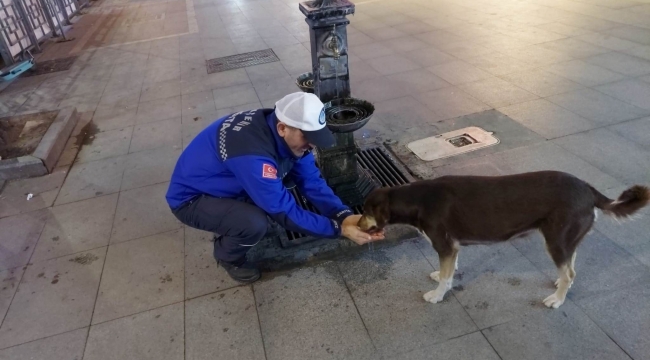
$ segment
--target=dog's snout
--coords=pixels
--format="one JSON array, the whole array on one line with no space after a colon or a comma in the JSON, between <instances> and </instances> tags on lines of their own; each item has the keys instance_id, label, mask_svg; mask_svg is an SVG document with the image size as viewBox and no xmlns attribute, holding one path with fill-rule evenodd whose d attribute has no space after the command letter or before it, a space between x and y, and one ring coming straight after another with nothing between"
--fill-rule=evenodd
<instances>
[{"instance_id":1,"label":"dog's snout","mask_svg":"<svg viewBox=\"0 0 650 360\"><path fill-rule=\"evenodd\" d=\"M376 229L377 227L376 221L372 217L365 215L363 215L360 219L357 225L362 231L366 231L367 232L373 229L373 228Z\"/></svg>"}]
</instances>

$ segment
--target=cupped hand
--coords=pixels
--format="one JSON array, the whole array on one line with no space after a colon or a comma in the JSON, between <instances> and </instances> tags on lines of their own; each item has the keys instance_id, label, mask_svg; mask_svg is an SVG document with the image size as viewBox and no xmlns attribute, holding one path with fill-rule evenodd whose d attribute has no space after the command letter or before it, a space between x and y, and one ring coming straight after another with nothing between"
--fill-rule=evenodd
<instances>
[{"instance_id":1,"label":"cupped hand","mask_svg":"<svg viewBox=\"0 0 650 360\"><path fill-rule=\"evenodd\" d=\"M357 225L362 215L351 215L344 219L342 226L342 235L346 237L354 242L359 245L362 245L371 242L384 239L385 235L383 230L377 232L372 234L367 233L361 230Z\"/></svg>"}]
</instances>

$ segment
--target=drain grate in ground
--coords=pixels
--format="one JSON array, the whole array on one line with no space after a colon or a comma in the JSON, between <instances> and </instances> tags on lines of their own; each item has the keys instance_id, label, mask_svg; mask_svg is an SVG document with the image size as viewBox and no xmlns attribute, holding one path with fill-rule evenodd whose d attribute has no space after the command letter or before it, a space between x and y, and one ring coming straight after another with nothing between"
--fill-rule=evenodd
<instances>
[{"instance_id":1,"label":"drain grate in ground","mask_svg":"<svg viewBox=\"0 0 650 360\"><path fill-rule=\"evenodd\" d=\"M77 55L76 56L58 59L43 61L36 61L35 66L31 69L22 75L26 77L31 76L42 75L57 72L69 70L77 58Z\"/></svg>"},{"instance_id":2,"label":"drain grate in ground","mask_svg":"<svg viewBox=\"0 0 650 360\"><path fill-rule=\"evenodd\" d=\"M367 171L384 187L392 187L407 184L411 182L410 177L406 175L406 171L397 163L383 146L375 146L358 151L356 157L360 168ZM285 234L281 234L280 239L284 247L293 246L314 240L316 238L288 230L286 230ZM313 205L295 188L290 191L296 200L297 204L302 208L315 213L319 213ZM363 210L363 206L356 206L352 208L355 214L362 214Z\"/></svg>"},{"instance_id":3,"label":"drain grate in ground","mask_svg":"<svg viewBox=\"0 0 650 360\"><path fill-rule=\"evenodd\" d=\"M256 65L279 61L279 59L272 49L263 50L245 53L224 57L206 60L207 70L208 74L219 72Z\"/></svg>"}]
</instances>

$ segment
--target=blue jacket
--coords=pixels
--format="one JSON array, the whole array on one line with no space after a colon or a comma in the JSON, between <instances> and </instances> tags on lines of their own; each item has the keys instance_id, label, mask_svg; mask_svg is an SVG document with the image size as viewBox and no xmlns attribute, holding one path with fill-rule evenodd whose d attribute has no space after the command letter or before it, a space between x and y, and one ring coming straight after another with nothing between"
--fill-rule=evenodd
<instances>
[{"instance_id":1,"label":"blue jacket","mask_svg":"<svg viewBox=\"0 0 650 360\"><path fill-rule=\"evenodd\" d=\"M340 222L353 213L333 192L321 177L311 151L300 158L295 157L284 140L277 133L275 113L273 109L259 109L232 114L217 120L196 136L180 156L174 170L166 197L170 209L175 209L195 197L203 194L223 198L244 199L249 198L277 222L286 229L308 235L334 238L340 235L341 229ZM298 206L293 196L284 186L282 180L286 176L293 180L300 191L324 216L304 210Z\"/></svg>"}]
</instances>

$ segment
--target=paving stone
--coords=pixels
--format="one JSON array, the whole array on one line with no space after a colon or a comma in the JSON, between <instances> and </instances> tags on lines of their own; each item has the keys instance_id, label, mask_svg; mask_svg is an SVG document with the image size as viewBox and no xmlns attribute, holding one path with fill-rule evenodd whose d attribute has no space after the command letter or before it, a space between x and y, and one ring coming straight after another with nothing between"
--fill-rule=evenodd
<instances>
[{"instance_id":1,"label":"paving stone","mask_svg":"<svg viewBox=\"0 0 650 360\"><path fill-rule=\"evenodd\" d=\"M56 169L50 174L39 177L15 180L6 182L0 194L0 218L41 209L52 206L66 177L66 170ZM29 193L34 196L29 200L26 199Z\"/></svg>"},{"instance_id":2,"label":"paving stone","mask_svg":"<svg viewBox=\"0 0 650 360\"><path fill-rule=\"evenodd\" d=\"M608 34L595 32L590 33L586 34L575 37L576 39L616 51L620 51L634 47L639 45L639 44L613 36Z\"/></svg>"},{"instance_id":3,"label":"paving stone","mask_svg":"<svg viewBox=\"0 0 650 360\"><path fill-rule=\"evenodd\" d=\"M644 109L650 110L650 105L647 100L650 98L650 83L634 79L630 79L619 82L603 85L596 88L599 91L609 95L625 102Z\"/></svg>"},{"instance_id":4,"label":"paving stone","mask_svg":"<svg viewBox=\"0 0 650 360\"><path fill-rule=\"evenodd\" d=\"M193 359L213 358L218 359L265 359L264 347L261 336L254 296L250 286L223 291L191 300L186 302L186 358Z\"/></svg>"},{"instance_id":5,"label":"paving stone","mask_svg":"<svg viewBox=\"0 0 650 360\"><path fill-rule=\"evenodd\" d=\"M267 360L275 360L293 358L326 359L375 359L376 355L373 345L367 332L335 264L327 263L317 267L302 269L286 274L279 274L272 279L264 280L253 285Z\"/></svg>"},{"instance_id":6,"label":"paving stone","mask_svg":"<svg viewBox=\"0 0 650 360\"><path fill-rule=\"evenodd\" d=\"M650 110L641 108L631 105L625 103L612 97L591 89L582 89L549 97L546 99L585 118L602 125L612 124L641 117L650 114Z\"/></svg>"},{"instance_id":7,"label":"paving stone","mask_svg":"<svg viewBox=\"0 0 650 360\"><path fill-rule=\"evenodd\" d=\"M425 126L431 121L430 116L430 110L412 97L410 96L375 103L375 113L376 119L370 120L374 122L379 122L388 128L397 131L402 131L414 127Z\"/></svg>"},{"instance_id":8,"label":"paving stone","mask_svg":"<svg viewBox=\"0 0 650 360\"><path fill-rule=\"evenodd\" d=\"M490 73L498 76L528 70L532 67L532 65L497 52L491 52L483 55L466 59L466 62Z\"/></svg>"},{"instance_id":9,"label":"paving stone","mask_svg":"<svg viewBox=\"0 0 650 360\"><path fill-rule=\"evenodd\" d=\"M224 290L241 285L231 278L223 268L219 266L213 256L214 243L212 242L214 234L204 231L188 227L185 227L185 297L189 299L218 291Z\"/></svg>"},{"instance_id":10,"label":"paving stone","mask_svg":"<svg viewBox=\"0 0 650 360\"><path fill-rule=\"evenodd\" d=\"M488 105L495 108L516 104L533 100L539 97L508 82L498 78L491 78L462 85L459 88Z\"/></svg>"},{"instance_id":11,"label":"paving stone","mask_svg":"<svg viewBox=\"0 0 650 360\"><path fill-rule=\"evenodd\" d=\"M575 269L577 274L574 282L567 295L568 298L575 301L596 296L605 292L618 291L646 282L650 280L650 270L631 255L599 232L595 231L585 237L577 249ZM532 262L554 282L558 277L556 267L546 252L541 234L535 234L526 239L518 239L512 242L518 250ZM600 212L599 217L604 216Z\"/></svg>"},{"instance_id":12,"label":"paving stone","mask_svg":"<svg viewBox=\"0 0 650 360\"><path fill-rule=\"evenodd\" d=\"M571 302L567 300L559 309L536 313L484 330L484 335L502 359L547 359L551 358L582 359L596 358L619 359L630 359L584 312Z\"/></svg>"},{"instance_id":13,"label":"paving stone","mask_svg":"<svg viewBox=\"0 0 650 360\"><path fill-rule=\"evenodd\" d=\"M650 161L650 154L635 144L628 141L624 138L606 129L597 129L585 133L577 134L554 140L555 143L578 156L611 176L616 178L625 183L634 183L638 182L645 183L649 177Z\"/></svg>"},{"instance_id":14,"label":"paving stone","mask_svg":"<svg viewBox=\"0 0 650 360\"><path fill-rule=\"evenodd\" d=\"M134 125L138 106L136 102L136 104L118 106L110 105L99 105L96 109L93 116L92 121L99 131L106 131L120 129Z\"/></svg>"},{"instance_id":15,"label":"paving stone","mask_svg":"<svg viewBox=\"0 0 650 360\"><path fill-rule=\"evenodd\" d=\"M438 121L457 117L475 113L490 109L490 107L464 91L456 87L449 87L424 93L414 96L417 100L429 108L431 112L430 121Z\"/></svg>"},{"instance_id":16,"label":"paving stone","mask_svg":"<svg viewBox=\"0 0 650 360\"><path fill-rule=\"evenodd\" d=\"M114 215L117 203L118 193L54 207L50 209L46 223L31 259L32 263L102 247L108 245Z\"/></svg>"},{"instance_id":17,"label":"paving stone","mask_svg":"<svg viewBox=\"0 0 650 360\"><path fill-rule=\"evenodd\" d=\"M167 305L183 300L184 285L183 254L183 229L181 229L131 241L111 245L106 256L106 261L93 318L93 324L99 323Z\"/></svg>"},{"instance_id":18,"label":"paving stone","mask_svg":"<svg viewBox=\"0 0 650 360\"><path fill-rule=\"evenodd\" d=\"M2 246L3 250L0 254L0 270L6 270L26 265L29 261L45 224L49 210L41 210L13 216L0 219L0 228L2 229L3 239Z\"/></svg>"},{"instance_id":19,"label":"paving stone","mask_svg":"<svg viewBox=\"0 0 650 360\"><path fill-rule=\"evenodd\" d=\"M149 123L141 124L134 127L133 135L129 149L130 153L146 150L150 150L165 147L175 147L180 148L182 144L181 127L181 117L175 117L166 120Z\"/></svg>"},{"instance_id":20,"label":"paving stone","mask_svg":"<svg viewBox=\"0 0 650 360\"><path fill-rule=\"evenodd\" d=\"M11 306L0 329L0 349L89 326L104 261L106 247L71 256L63 257L35 264L26 270Z\"/></svg>"},{"instance_id":21,"label":"paving stone","mask_svg":"<svg viewBox=\"0 0 650 360\"><path fill-rule=\"evenodd\" d=\"M650 117L626 122L608 127L609 130L613 131L624 138L632 141L647 150L650 150L650 139L647 135L650 131Z\"/></svg>"},{"instance_id":22,"label":"paving stone","mask_svg":"<svg viewBox=\"0 0 650 360\"><path fill-rule=\"evenodd\" d=\"M122 191L155 184L169 181L177 161L181 152L180 148L169 147L150 150L129 154L126 158L125 170L121 188Z\"/></svg>"},{"instance_id":23,"label":"paving stone","mask_svg":"<svg viewBox=\"0 0 650 360\"><path fill-rule=\"evenodd\" d=\"M548 139L551 139L585 131L597 127L597 124L589 121L567 110L544 99L535 100L505 107L499 108L501 112Z\"/></svg>"},{"instance_id":24,"label":"paving stone","mask_svg":"<svg viewBox=\"0 0 650 360\"><path fill-rule=\"evenodd\" d=\"M152 83L143 85L141 92L140 98L140 102L146 102L154 100L166 99L169 98L179 96L181 95L181 81L178 79L174 79L165 81Z\"/></svg>"},{"instance_id":25,"label":"paving stone","mask_svg":"<svg viewBox=\"0 0 650 360\"><path fill-rule=\"evenodd\" d=\"M574 60L550 65L542 68L542 69L576 82L585 86L595 86L621 80L625 78L625 76L598 66L587 63L581 60Z\"/></svg>"},{"instance_id":26,"label":"paving stone","mask_svg":"<svg viewBox=\"0 0 650 360\"><path fill-rule=\"evenodd\" d=\"M78 359L82 359L88 328L83 328L77 330L17 346L2 350L0 350L0 360L20 360L43 359L59 360Z\"/></svg>"},{"instance_id":27,"label":"paving stone","mask_svg":"<svg viewBox=\"0 0 650 360\"><path fill-rule=\"evenodd\" d=\"M184 359L184 317L183 304L179 303L108 322L92 326L88 335L88 340L83 358L87 360L134 360L145 359L180 360Z\"/></svg>"},{"instance_id":28,"label":"paving stone","mask_svg":"<svg viewBox=\"0 0 650 360\"><path fill-rule=\"evenodd\" d=\"M207 112L216 110L214 99L211 89L210 91L205 91L188 94L182 96L182 116L195 116L195 114L199 114Z\"/></svg>"},{"instance_id":29,"label":"paving stone","mask_svg":"<svg viewBox=\"0 0 650 360\"><path fill-rule=\"evenodd\" d=\"M259 101L255 88L249 84L244 85L238 85L236 86L213 90L213 95L217 111L219 109L241 105Z\"/></svg>"},{"instance_id":30,"label":"paving stone","mask_svg":"<svg viewBox=\"0 0 650 360\"><path fill-rule=\"evenodd\" d=\"M0 316L4 319L5 316L8 310L18 286L19 283L23 275L24 267L16 267L18 268L9 269L0 271ZM0 356L2 356L2 352L0 352Z\"/></svg>"},{"instance_id":31,"label":"paving stone","mask_svg":"<svg viewBox=\"0 0 650 360\"><path fill-rule=\"evenodd\" d=\"M296 77L287 76L269 81L264 83L259 83L255 86L253 94L249 94L245 97L250 100L248 104L267 100L276 101L293 92L300 91L296 84ZM241 101L245 100L243 97L242 99L228 102L221 100L219 101L227 106L220 109L236 107L242 106ZM215 95L215 101L217 101L217 97Z\"/></svg>"},{"instance_id":32,"label":"paving stone","mask_svg":"<svg viewBox=\"0 0 650 360\"><path fill-rule=\"evenodd\" d=\"M371 78L352 85L355 89L355 97L361 98L367 101L376 102L392 99L405 96L409 94L409 90L397 81L388 79L384 77L374 77L376 78Z\"/></svg>"},{"instance_id":33,"label":"paving stone","mask_svg":"<svg viewBox=\"0 0 650 360\"><path fill-rule=\"evenodd\" d=\"M175 117L181 118L181 95L155 100L148 101L139 103L136 118L136 124L160 121Z\"/></svg>"},{"instance_id":34,"label":"paving stone","mask_svg":"<svg viewBox=\"0 0 650 360\"><path fill-rule=\"evenodd\" d=\"M546 49L566 54L575 59L580 59L610 52L611 50L600 46L594 45L571 37L540 44L539 46ZM575 28L582 32L586 30Z\"/></svg>"},{"instance_id":35,"label":"paving stone","mask_svg":"<svg viewBox=\"0 0 650 360\"><path fill-rule=\"evenodd\" d=\"M283 77L289 74L280 62L272 62L274 63L269 63L247 67L246 72L249 78L253 85L270 81L274 79Z\"/></svg>"},{"instance_id":36,"label":"paving stone","mask_svg":"<svg viewBox=\"0 0 650 360\"><path fill-rule=\"evenodd\" d=\"M577 83L543 70L537 69L533 70L516 73L513 73L501 76L501 78L521 88L541 97L546 97L563 93L582 88L583 86Z\"/></svg>"},{"instance_id":37,"label":"paving stone","mask_svg":"<svg viewBox=\"0 0 650 360\"><path fill-rule=\"evenodd\" d=\"M416 63L403 56L399 55L388 55L386 56L373 58L367 60L371 67L378 71L381 75L389 75L417 69L421 67Z\"/></svg>"},{"instance_id":38,"label":"paving stone","mask_svg":"<svg viewBox=\"0 0 650 360\"><path fill-rule=\"evenodd\" d=\"M650 45L650 30L643 28L635 26L624 26L606 30L604 33L608 34L627 40L646 45Z\"/></svg>"},{"instance_id":39,"label":"paving stone","mask_svg":"<svg viewBox=\"0 0 650 360\"><path fill-rule=\"evenodd\" d=\"M364 60L369 60L377 58L394 54L395 52L392 48L382 43L373 42L375 43L371 43L362 45L349 49L349 53L359 57ZM394 39L393 41L398 41L402 39Z\"/></svg>"},{"instance_id":40,"label":"paving stone","mask_svg":"<svg viewBox=\"0 0 650 360\"><path fill-rule=\"evenodd\" d=\"M415 350L404 354L397 355L392 359L399 360L420 360L431 359L433 356L448 359L485 360L495 360L500 359L496 352L492 348L483 335L478 331L471 334L452 339L442 343Z\"/></svg>"},{"instance_id":41,"label":"paving stone","mask_svg":"<svg viewBox=\"0 0 650 360\"><path fill-rule=\"evenodd\" d=\"M451 62L456 60L456 58L440 50L433 47L427 47L429 48L418 49L405 52L404 55L407 58L413 61L423 67L429 67ZM394 40L397 41L398 39Z\"/></svg>"},{"instance_id":42,"label":"paving stone","mask_svg":"<svg viewBox=\"0 0 650 360\"><path fill-rule=\"evenodd\" d=\"M85 138L75 160L76 163L82 163L114 157L127 154L133 132L133 126L129 127L101 132L93 135L89 134L85 134Z\"/></svg>"},{"instance_id":43,"label":"paving stone","mask_svg":"<svg viewBox=\"0 0 650 360\"><path fill-rule=\"evenodd\" d=\"M617 52L612 52L594 56L584 60L590 63L600 66L619 73L630 76L638 76L650 74L650 62L640 58Z\"/></svg>"},{"instance_id":44,"label":"paving stone","mask_svg":"<svg viewBox=\"0 0 650 360\"><path fill-rule=\"evenodd\" d=\"M390 80L396 81L399 83L413 94L430 91L452 86L451 84L430 72L424 69L418 69L416 70L408 71L386 76Z\"/></svg>"},{"instance_id":45,"label":"paving stone","mask_svg":"<svg viewBox=\"0 0 650 360\"><path fill-rule=\"evenodd\" d=\"M422 64L403 53L405 53L420 49L425 52L430 46L424 42L413 37L404 37L402 38L393 39L378 43L387 47L395 52L401 53L408 58L418 63L422 66ZM426 66L433 65L431 64Z\"/></svg>"},{"instance_id":46,"label":"paving stone","mask_svg":"<svg viewBox=\"0 0 650 360\"><path fill-rule=\"evenodd\" d=\"M436 285L428 276L434 270L414 242L407 242L397 247L385 250L369 251L360 256L339 261L339 265L361 316L375 345L380 353L386 357L391 357L396 354L424 347L428 344L440 342L475 331L476 327L456 299L449 292L443 302L436 304L427 303L422 297L428 291L435 289Z\"/></svg>"},{"instance_id":47,"label":"paving stone","mask_svg":"<svg viewBox=\"0 0 650 360\"><path fill-rule=\"evenodd\" d=\"M73 165L54 205L60 205L86 199L119 192L124 170L125 160L124 156L111 158Z\"/></svg>"},{"instance_id":48,"label":"paving stone","mask_svg":"<svg viewBox=\"0 0 650 360\"><path fill-rule=\"evenodd\" d=\"M447 62L443 64L430 67L427 69L448 82L454 85L458 85L487 79L493 77L493 75L463 61L457 60L458 61Z\"/></svg>"},{"instance_id":49,"label":"paving stone","mask_svg":"<svg viewBox=\"0 0 650 360\"><path fill-rule=\"evenodd\" d=\"M121 192L116 211L111 238L111 244L118 242L134 239L177 229L181 227L181 223L175 218L166 202L165 197L169 184L168 182Z\"/></svg>"},{"instance_id":50,"label":"paving stone","mask_svg":"<svg viewBox=\"0 0 650 360\"><path fill-rule=\"evenodd\" d=\"M639 286L615 292L607 292L595 297L578 301L578 304L591 319L631 357L635 359L646 359L650 353L650 342L646 335L650 330L650 293L648 289L648 283Z\"/></svg>"}]
</instances>

